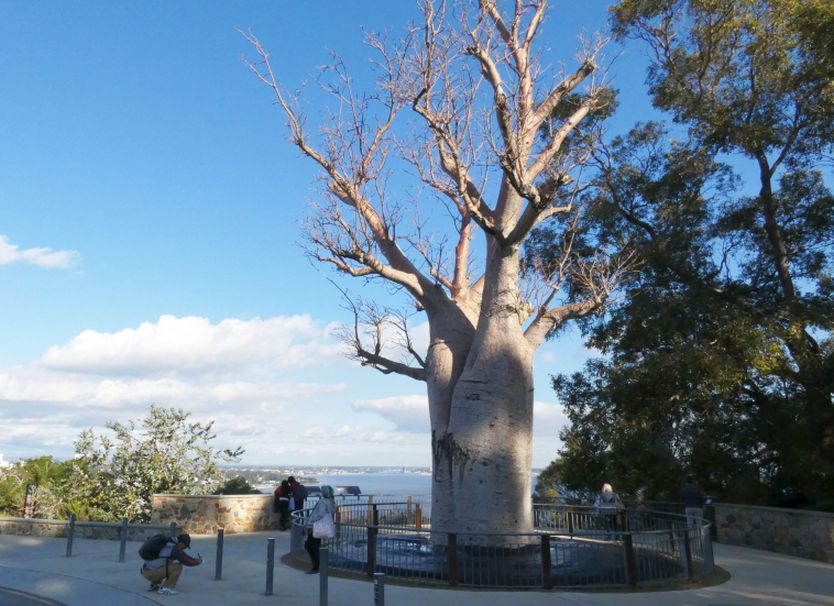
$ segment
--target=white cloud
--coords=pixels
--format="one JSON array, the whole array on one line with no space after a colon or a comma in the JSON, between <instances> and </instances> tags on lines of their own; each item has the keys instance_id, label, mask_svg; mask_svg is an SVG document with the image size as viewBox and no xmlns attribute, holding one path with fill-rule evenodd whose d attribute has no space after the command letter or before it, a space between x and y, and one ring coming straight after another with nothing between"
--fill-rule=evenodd
<instances>
[{"instance_id":1,"label":"white cloud","mask_svg":"<svg viewBox=\"0 0 834 606\"><path fill-rule=\"evenodd\" d=\"M65 250L55 251L49 248L35 247L21 250L18 246L11 243L5 235L0 234L0 266L17 262L26 263L45 268L68 268L80 260L80 254L73 250Z\"/></svg>"},{"instance_id":2,"label":"white cloud","mask_svg":"<svg viewBox=\"0 0 834 606\"><path fill-rule=\"evenodd\" d=\"M430 426L427 395L404 395L385 398L368 400L359 400L353 403L352 408L358 412L369 412L374 413L394 424L397 431L422 432L428 433Z\"/></svg>"},{"instance_id":3,"label":"white cloud","mask_svg":"<svg viewBox=\"0 0 834 606\"><path fill-rule=\"evenodd\" d=\"M536 400L534 403L534 432L537 436L548 437L556 437L563 426L568 425L568 419L561 404L548 403Z\"/></svg>"},{"instance_id":4,"label":"white cloud","mask_svg":"<svg viewBox=\"0 0 834 606\"><path fill-rule=\"evenodd\" d=\"M4 450L16 457L50 454L65 457L72 453L72 445L81 430L91 427L101 429L107 421L124 421L145 417L150 404L180 408L192 413L194 421L214 420L219 448L242 446L268 455L280 443L297 440L303 428L314 423L348 386L335 375L350 366L337 355L340 345L331 337L332 326L301 316L246 320L229 319L213 324L204 318L163 316L157 321L111 333L85 331L66 343L51 347L36 364L0 368L0 423L4 428Z\"/></svg>"},{"instance_id":5,"label":"white cloud","mask_svg":"<svg viewBox=\"0 0 834 606\"><path fill-rule=\"evenodd\" d=\"M266 403L279 404L293 401L326 391L339 391L345 387L341 384L291 383L276 381L264 383L245 381L226 382L207 379L192 381L174 378L125 379L115 378L96 378L33 368L21 368L0 372L0 401L50 403L59 403L70 406L117 408L129 406L143 406L152 402L161 402L173 406L190 406L195 409L227 404L245 405Z\"/></svg>"},{"instance_id":6,"label":"white cloud","mask_svg":"<svg viewBox=\"0 0 834 606\"><path fill-rule=\"evenodd\" d=\"M102 430L106 422L144 418L150 404L186 409L197 422L215 421L216 447L247 449L243 462L305 464L430 464L430 428L427 396L422 392L370 399L368 393L391 393L398 383L366 369L359 369L337 354L341 346L332 336L332 325L304 316L224 320L215 324L204 318L163 316L159 320L112 332L84 331L68 342L50 347L37 363L0 368L0 426L4 427L3 449L7 457L17 458L49 454L64 458L72 455L74 441L82 429ZM555 452L558 432L565 419L560 405L535 401L535 460L547 463Z\"/></svg>"},{"instance_id":7,"label":"white cloud","mask_svg":"<svg viewBox=\"0 0 834 606\"><path fill-rule=\"evenodd\" d=\"M389 323L384 323L382 327L381 340L382 344L381 355L390 359L414 366L414 361L411 355L402 345L404 340L401 331ZM425 359L428 350L430 338L430 331L428 321L423 321L416 324L408 324L408 334L412 347L419 355Z\"/></svg>"},{"instance_id":8,"label":"white cloud","mask_svg":"<svg viewBox=\"0 0 834 606\"><path fill-rule=\"evenodd\" d=\"M82 373L127 375L231 373L244 369L248 372L302 366L320 363L326 358L339 359L340 345L331 339L332 325L321 326L306 315L247 320L227 319L213 325L207 318L164 315L156 322L144 322L137 328L129 328L113 333L105 333L92 330L84 331L65 345L51 347L42 358L43 365L54 370Z\"/></svg>"},{"instance_id":9,"label":"white cloud","mask_svg":"<svg viewBox=\"0 0 834 606\"><path fill-rule=\"evenodd\" d=\"M558 452L562 445L559 435L561 428L569 423L564 413L563 405L548 403L537 400L534 403L533 461L534 467L544 467L556 458Z\"/></svg>"},{"instance_id":10,"label":"white cloud","mask_svg":"<svg viewBox=\"0 0 834 606\"><path fill-rule=\"evenodd\" d=\"M412 442L412 438L397 433L371 430L357 426L343 425L335 428L331 427L315 426L305 429L301 436L305 438L312 439L318 442L336 441L341 442L350 442L366 444L371 443L392 445Z\"/></svg>"},{"instance_id":11,"label":"white cloud","mask_svg":"<svg viewBox=\"0 0 834 606\"><path fill-rule=\"evenodd\" d=\"M392 423L397 431L429 433L430 422L427 397L423 395L404 395L370 400L358 400L351 406L355 411L373 413ZM567 424L568 420L561 405L535 400L534 405L534 434L544 437L556 437L563 426Z\"/></svg>"}]
</instances>

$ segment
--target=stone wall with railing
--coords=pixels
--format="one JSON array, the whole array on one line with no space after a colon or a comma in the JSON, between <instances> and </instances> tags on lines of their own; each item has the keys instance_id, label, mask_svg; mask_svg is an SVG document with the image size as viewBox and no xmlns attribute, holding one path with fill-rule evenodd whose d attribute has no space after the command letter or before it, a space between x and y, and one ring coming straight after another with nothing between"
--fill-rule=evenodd
<instances>
[{"instance_id":1,"label":"stone wall with railing","mask_svg":"<svg viewBox=\"0 0 834 606\"><path fill-rule=\"evenodd\" d=\"M220 527L228 534L269 530L275 530L278 526L278 514L272 511L273 496L268 494L240 495L199 495L155 494L152 498L151 525L131 525L129 540L141 540L162 529L167 531L172 523L180 530L192 534L215 534ZM53 520L18 518L0 518L0 534L14 534L38 536L67 537L67 520ZM80 521L77 524L77 536L108 539L119 539L120 524ZM420 512L419 505L413 505L410 497L406 502L409 512ZM339 497L339 502L359 502L353 497ZM373 496L366 496L363 501L367 508L373 501ZM316 497L307 500L312 506ZM151 530L132 530L135 528L147 528Z\"/></svg>"},{"instance_id":2,"label":"stone wall with railing","mask_svg":"<svg viewBox=\"0 0 834 606\"><path fill-rule=\"evenodd\" d=\"M712 506L715 513L714 521L719 542L762 549L826 562L834 563L834 513L719 503Z\"/></svg>"},{"instance_id":3,"label":"stone wall with railing","mask_svg":"<svg viewBox=\"0 0 834 606\"><path fill-rule=\"evenodd\" d=\"M834 563L834 513L716 503L707 508L706 515L714 525L718 542L758 548L826 562ZM153 496L153 513L150 525L131 525L129 540L140 540L170 526L172 522L185 531L194 534L215 534L220 527L227 533L234 533L272 530L277 527L277 514L272 512L272 495L215 495L193 496L162 494ZM13 534L37 536L66 537L68 521L20 518L0 518L0 534ZM119 539L120 525L95 522L79 522L76 531L79 536L91 538Z\"/></svg>"},{"instance_id":4,"label":"stone wall with railing","mask_svg":"<svg viewBox=\"0 0 834 606\"><path fill-rule=\"evenodd\" d=\"M0 534L34 536L58 538L67 537L70 524L69 520L44 519L39 518L0 517ZM113 540L121 539L122 524L118 522L113 523L85 521L76 521L75 525L74 536L79 538ZM154 534L161 532L172 533L171 525L131 524L127 526L127 541L143 541Z\"/></svg>"},{"instance_id":5,"label":"stone wall with railing","mask_svg":"<svg viewBox=\"0 0 834 606\"><path fill-rule=\"evenodd\" d=\"M0 519L0 534L53 537L67 537L68 521L47 519L14 517L5 517Z\"/></svg>"},{"instance_id":6,"label":"stone wall with railing","mask_svg":"<svg viewBox=\"0 0 834 606\"><path fill-rule=\"evenodd\" d=\"M175 523L191 534L214 534L222 527L227 534L271 530L278 529L279 514L272 511L273 495L266 494L244 495L213 495L191 496L171 494L154 494L152 498L152 523L159 524ZM420 505L410 497L395 503L375 499L373 495L363 495L359 497L340 495L336 497L337 504L351 504L363 508L369 524L371 524L370 509L376 502L381 510L388 511L394 504L404 506L408 512L411 520L421 518L424 523L429 522ZM312 507L319 497L315 495L305 500L305 507Z\"/></svg>"},{"instance_id":7,"label":"stone wall with railing","mask_svg":"<svg viewBox=\"0 0 834 606\"><path fill-rule=\"evenodd\" d=\"M273 496L265 494L245 495L206 495L196 496L169 494L154 494L152 498L152 523L159 524L175 523L191 534L214 534L222 527L227 534L277 529L278 515L272 511Z\"/></svg>"}]
</instances>

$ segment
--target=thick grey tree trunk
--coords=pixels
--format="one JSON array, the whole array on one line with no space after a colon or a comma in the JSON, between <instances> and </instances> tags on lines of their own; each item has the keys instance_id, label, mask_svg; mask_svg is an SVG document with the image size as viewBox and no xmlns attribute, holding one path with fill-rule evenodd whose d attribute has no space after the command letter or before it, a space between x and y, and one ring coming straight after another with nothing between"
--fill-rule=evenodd
<instances>
[{"instance_id":1,"label":"thick grey tree trunk","mask_svg":"<svg viewBox=\"0 0 834 606\"><path fill-rule=\"evenodd\" d=\"M531 485L533 408L532 349L522 333L518 291L518 260L514 250L507 254L494 248L488 264L483 300L477 328L465 353L465 361L459 374L452 372L445 375L451 380L443 386L429 384L429 402L432 413L433 485L432 500L432 528L461 533L460 542L482 542L482 538L468 538L465 533L504 532L515 533L532 531ZM449 350L446 366L453 370L461 365ZM506 542L498 538L492 538L493 544Z\"/></svg>"}]
</instances>

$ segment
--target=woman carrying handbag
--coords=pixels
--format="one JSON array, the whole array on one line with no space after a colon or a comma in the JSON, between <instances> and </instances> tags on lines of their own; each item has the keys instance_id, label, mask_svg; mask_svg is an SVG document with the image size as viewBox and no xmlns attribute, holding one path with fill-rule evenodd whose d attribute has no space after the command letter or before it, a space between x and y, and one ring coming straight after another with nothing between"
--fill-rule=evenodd
<instances>
[{"instance_id":1,"label":"woman carrying handbag","mask_svg":"<svg viewBox=\"0 0 834 606\"><path fill-rule=\"evenodd\" d=\"M319 552L322 539L330 539L335 538L335 519L336 508L333 487L324 484L321 488L321 497L308 517L306 525L308 529L308 534L305 543L305 548L310 556L312 563L312 567L307 574L314 574L319 572Z\"/></svg>"}]
</instances>

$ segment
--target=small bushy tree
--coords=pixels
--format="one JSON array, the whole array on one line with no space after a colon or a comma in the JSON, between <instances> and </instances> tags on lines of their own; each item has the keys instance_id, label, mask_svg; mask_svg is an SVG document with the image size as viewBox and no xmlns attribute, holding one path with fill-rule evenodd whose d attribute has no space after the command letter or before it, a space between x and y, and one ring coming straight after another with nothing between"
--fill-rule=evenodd
<instances>
[{"instance_id":1,"label":"small bushy tree","mask_svg":"<svg viewBox=\"0 0 834 606\"><path fill-rule=\"evenodd\" d=\"M227 479L215 492L215 494L224 495L256 494L260 494L260 491L251 485L245 477L238 475Z\"/></svg>"},{"instance_id":2,"label":"small bushy tree","mask_svg":"<svg viewBox=\"0 0 834 606\"><path fill-rule=\"evenodd\" d=\"M72 486L68 486L67 504L91 519L116 520L125 517L134 522L145 522L150 519L151 497L154 493L211 494L224 479L218 463L236 461L244 450L220 450L209 445L216 436L212 433L213 421L203 424L189 421L190 414L182 410L151 405L148 416L140 420L131 420L126 423L110 422L105 425L112 433L97 435L90 429L83 431L76 443L76 457L73 463Z\"/></svg>"},{"instance_id":3,"label":"small bushy tree","mask_svg":"<svg viewBox=\"0 0 834 606\"><path fill-rule=\"evenodd\" d=\"M29 486L34 486L35 512L36 517L53 517L53 500L51 496L51 487L65 480L69 471L68 463L55 460L52 456L43 456L22 460L4 470L0 470L0 514L14 516L22 515L25 496Z\"/></svg>"}]
</instances>

